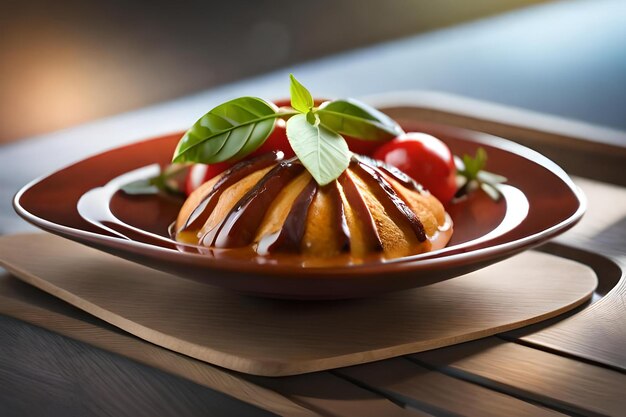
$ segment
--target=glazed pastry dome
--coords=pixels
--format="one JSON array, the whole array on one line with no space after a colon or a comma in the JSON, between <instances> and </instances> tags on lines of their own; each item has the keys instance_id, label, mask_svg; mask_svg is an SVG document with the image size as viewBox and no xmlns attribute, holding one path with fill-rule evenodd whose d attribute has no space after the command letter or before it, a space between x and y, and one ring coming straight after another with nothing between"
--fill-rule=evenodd
<instances>
[{"instance_id":1,"label":"glazed pastry dome","mask_svg":"<svg viewBox=\"0 0 626 417\"><path fill-rule=\"evenodd\" d=\"M297 158L283 159L282 152L271 152L261 156L241 162L201 186L190 195L181 209L175 225L176 239L182 242L217 248L234 248L249 247L260 254L288 252L319 257L330 257L346 253L359 259L375 254L390 258L412 255L444 247L452 234L451 222L440 202L403 173L378 161L359 156L353 157L347 170L336 180L326 186L319 186Z\"/></svg>"}]
</instances>

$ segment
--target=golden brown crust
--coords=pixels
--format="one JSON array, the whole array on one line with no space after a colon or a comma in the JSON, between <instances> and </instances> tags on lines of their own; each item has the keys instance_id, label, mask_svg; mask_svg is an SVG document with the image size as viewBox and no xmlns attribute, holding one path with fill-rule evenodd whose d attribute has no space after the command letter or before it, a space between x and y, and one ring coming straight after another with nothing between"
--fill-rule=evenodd
<instances>
[{"instance_id":1,"label":"golden brown crust","mask_svg":"<svg viewBox=\"0 0 626 417\"><path fill-rule=\"evenodd\" d=\"M360 212L355 211L351 206L339 182L323 187L318 187L310 203L306 217L301 220L304 224L304 231L299 248L289 248L306 256L321 257L330 257L338 255L347 250L353 257L362 258L382 249L382 255L387 258L395 258L430 251L437 236L443 236L445 243L449 239L451 232L444 234L438 232L448 226L444 206L427 191L414 190L406 187L390 175L384 174L384 178L396 194L415 215L423 227L426 237L417 235L414 224L398 210L381 200L381 189L363 180L349 168L345 174L354 184L351 189L360 196ZM305 171L285 185L271 202L267 204L261 223L253 234L254 238L253 247L266 236L278 234L284 227L295 200L313 178ZM197 239L221 224L238 202L271 170L271 166L256 171L224 189L208 218L200 229L179 234L178 239L188 242L195 235ZM203 185L188 197L178 217L177 228L181 227L191 213L219 180L219 176ZM337 216L343 210L350 245L344 245L341 238L342 232ZM369 223L364 222L363 214L368 215ZM372 235L377 239L377 245L372 242ZM435 247L441 247L442 242L438 241Z\"/></svg>"},{"instance_id":2,"label":"golden brown crust","mask_svg":"<svg viewBox=\"0 0 626 417\"><path fill-rule=\"evenodd\" d=\"M391 178L386 177L398 194L413 211L423 224L428 236L431 236L439 229L437 228L445 223L445 209L439 200L427 191L421 192L414 191L402 186L396 181Z\"/></svg>"},{"instance_id":3,"label":"golden brown crust","mask_svg":"<svg viewBox=\"0 0 626 417\"><path fill-rule=\"evenodd\" d=\"M179 212L176 223L176 231L181 230L185 225L191 214L212 189L217 182L225 173L221 173L203 184L190 194L184 203Z\"/></svg>"},{"instance_id":4,"label":"golden brown crust","mask_svg":"<svg viewBox=\"0 0 626 417\"><path fill-rule=\"evenodd\" d=\"M340 250L337 244L335 225L333 222L333 207L327 187L320 188L312 201L306 221L307 222L301 248L304 254L322 257L327 257L339 254Z\"/></svg>"},{"instance_id":5,"label":"golden brown crust","mask_svg":"<svg viewBox=\"0 0 626 417\"><path fill-rule=\"evenodd\" d=\"M252 173L228 188L223 192L218 201L218 202L205 224L198 233L198 237L202 236L220 224L220 223L243 196L256 185L259 180L272 168L269 167Z\"/></svg>"},{"instance_id":6,"label":"golden brown crust","mask_svg":"<svg viewBox=\"0 0 626 417\"><path fill-rule=\"evenodd\" d=\"M257 242L261 240L263 236L275 233L279 231L283 225L291 208L294 201L310 180L310 175L305 172L301 174L286 187L285 187L269 207L261 224L257 232L255 240Z\"/></svg>"}]
</instances>

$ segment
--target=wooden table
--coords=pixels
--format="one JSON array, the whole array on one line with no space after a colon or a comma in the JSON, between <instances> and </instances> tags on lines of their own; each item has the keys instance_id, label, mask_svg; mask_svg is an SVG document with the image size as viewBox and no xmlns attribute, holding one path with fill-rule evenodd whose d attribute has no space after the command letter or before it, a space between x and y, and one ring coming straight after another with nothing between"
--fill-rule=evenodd
<instances>
[{"instance_id":1,"label":"wooden table","mask_svg":"<svg viewBox=\"0 0 626 417\"><path fill-rule=\"evenodd\" d=\"M564 318L461 345L356 367L285 378L250 377L201 363L141 341L2 274L21 298L3 304L0 319L0 416L39 415L334 415L347 416L380 415L626 415L626 193L624 176L626 135L622 132L448 96L408 93L393 97L393 103L412 104L420 117L471 127L518 140L550 155L567 170L578 174L575 180L589 198L589 210L580 225L541 249L585 263L593 267L602 282L593 300ZM16 189L33 178L96 151L153 134L183 128L212 105L226 98L250 93L272 98L286 93L285 71L170 103L0 148L0 233L32 230L13 214L9 201ZM378 58L388 52L396 57L408 59L430 47L427 41L399 46L393 44L306 65L294 71L315 86L348 67L361 68L350 86L329 82L327 92L355 96L377 92L370 87L381 77L385 91L405 87L408 71L395 82ZM481 24L449 41L460 48L503 24L496 20L492 25ZM522 14L516 22L524 26L534 19L546 25L556 25L543 14ZM585 108L587 120L602 120L599 112L591 98ZM515 83L511 81L511 88L520 94L530 88L530 81ZM462 71L462 67L443 75L453 84ZM626 99L619 91L614 98L603 98L617 105ZM570 87L564 82L555 93L556 97ZM587 3L577 2L578 12L584 14ZM559 63L563 71L573 64L566 59ZM391 104L388 97L378 97L378 103ZM545 108L528 106L543 113Z\"/></svg>"}]
</instances>

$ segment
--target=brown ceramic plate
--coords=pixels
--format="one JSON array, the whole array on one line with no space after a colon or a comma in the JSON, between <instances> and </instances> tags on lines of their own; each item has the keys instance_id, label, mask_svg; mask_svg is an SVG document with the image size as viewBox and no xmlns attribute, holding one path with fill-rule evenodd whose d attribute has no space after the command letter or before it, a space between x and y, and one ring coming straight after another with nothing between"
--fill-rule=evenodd
<instances>
[{"instance_id":1,"label":"brown ceramic plate","mask_svg":"<svg viewBox=\"0 0 626 417\"><path fill-rule=\"evenodd\" d=\"M505 198L495 203L480 191L448 209L456 229L447 249L394 260L324 267L300 265L293 262L270 262L262 257L230 256L227 250L208 255L182 249L169 241L167 229L176 216L182 200L164 196L130 196L117 191L120 185L135 178L148 175L156 168L153 164L167 164L181 134L160 137L114 149L86 159L28 184L15 196L14 207L22 217L40 228L144 265L202 282L258 296L301 299L330 299L362 297L431 284L476 270L537 245L573 226L581 217L585 209L584 197L568 176L555 164L536 152L507 140L471 131L443 126L410 122L404 124L405 129L432 133L444 140L455 154L474 154L479 145L487 150L489 157L488 170L507 176L509 182L502 188Z\"/></svg>"}]
</instances>

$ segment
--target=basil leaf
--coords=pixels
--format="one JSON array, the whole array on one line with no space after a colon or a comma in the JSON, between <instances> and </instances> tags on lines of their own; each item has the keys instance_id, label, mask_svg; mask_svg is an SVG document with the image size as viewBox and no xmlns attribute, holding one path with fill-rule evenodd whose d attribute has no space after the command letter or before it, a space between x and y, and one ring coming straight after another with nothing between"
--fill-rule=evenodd
<instances>
[{"instance_id":1,"label":"basil leaf","mask_svg":"<svg viewBox=\"0 0 626 417\"><path fill-rule=\"evenodd\" d=\"M487 154L485 150L481 147L479 147L476 152L476 156L472 157L469 155L463 155L463 161L465 168L466 173L473 179L477 178L479 172L485 167L487 160Z\"/></svg>"},{"instance_id":2,"label":"basil leaf","mask_svg":"<svg viewBox=\"0 0 626 417\"><path fill-rule=\"evenodd\" d=\"M124 193L131 195L145 195L156 194L162 191L172 194L184 194L183 190L185 179L189 169L189 165L182 165L174 164L166 167L157 175L152 177L136 180L126 184L120 188Z\"/></svg>"},{"instance_id":3,"label":"basil leaf","mask_svg":"<svg viewBox=\"0 0 626 417\"><path fill-rule=\"evenodd\" d=\"M480 187L492 200L497 201L499 200L501 195L497 188L491 184L485 183L480 183Z\"/></svg>"},{"instance_id":4,"label":"basil leaf","mask_svg":"<svg viewBox=\"0 0 626 417\"><path fill-rule=\"evenodd\" d=\"M291 117L287 122L287 136L292 148L302 163L319 185L323 186L333 181L341 175L348 167L351 155L346 142L342 136L322 125L318 121L314 124L309 123L305 114L301 114Z\"/></svg>"},{"instance_id":5,"label":"basil leaf","mask_svg":"<svg viewBox=\"0 0 626 417\"><path fill-rule=\"evenodd\" d=\"M144 179L140 180L137 180L124 185L121 190L127 194L132 195L143 195L156 194L159 192L159 188L150 181L150 179Z\"/></svg>"},{"instance_id":6,"label":"basil leaf","mask_svg":"<svg viewBox=\"0 0 626 417\"><path fill-rule=\"evenodd\" d=\"M296 110L302 113L307 113L312 109L314 105L314 101L310 92L300 83L297 80L291 73L290 76L290 84L291 106Z\"/></svg>"},{"instance_id":7,"label":"basil leaf","mask_svg":"<svg viewBox=\"0 0 626 417\"><path fill-rule=\"evenodd\" d=\"M403 133L402 129L398 124L385 114L361 102L351 99L330 101L323 104L316 112L320 119L322 124L338 133L348 135L363 140L380 141L389 140Z\"/></svg>"},{"instance_id":8,"label":"basil leaf","mask_svg":"<svg viewBox=\"0 0 626 417\"><path fill-rule=\"evenodd\" d=\"M476 176L476 178L480 181L484 183L497 184L506 182L508 180L506 177L486 171L485 171L480 170Z\"/></svg>"},{"instance_id":9,"label":"basil leaf","mask_svg":"<svg viewBox=\"0 0 626 417\"><path fill-rule=\"evenodd\" d=\"M316 123L317 123L318 119L314 111L308 111L310 112L306 113L306 118L309 123L313 125Z\"/></svg>"},{"instance_id":10,"label":"basil leaf","mask_svg":"<svg viewBox=\"0 0 626 417\"><path fill-rule=\"evenodd\" d=\"M475 157L466 154L461 158L455 155L454 159L457 170L457 180L458 188L454 198L461 198L479 187L494 201L498 201L500 197L500 192L496 185L507 181L506 177L482 170L486 164L488 158L487 153L482 147L478 147Z\"/></svg>"},{"instance_id":11,"label":"basil leaf","mask_svg":"<svg viewBox=\"0 0 626 417\"><path fill-rule=\"evenodd\" d=\"M241 97L222 104L209 111L192 126L184 135L179 142L174 154L173 162L199 162L207 164L240 159L257 149L267 138L274 129L274 119L280 116L273 106L261 99L253 97Z\"/></svg>"}]
</instances>

